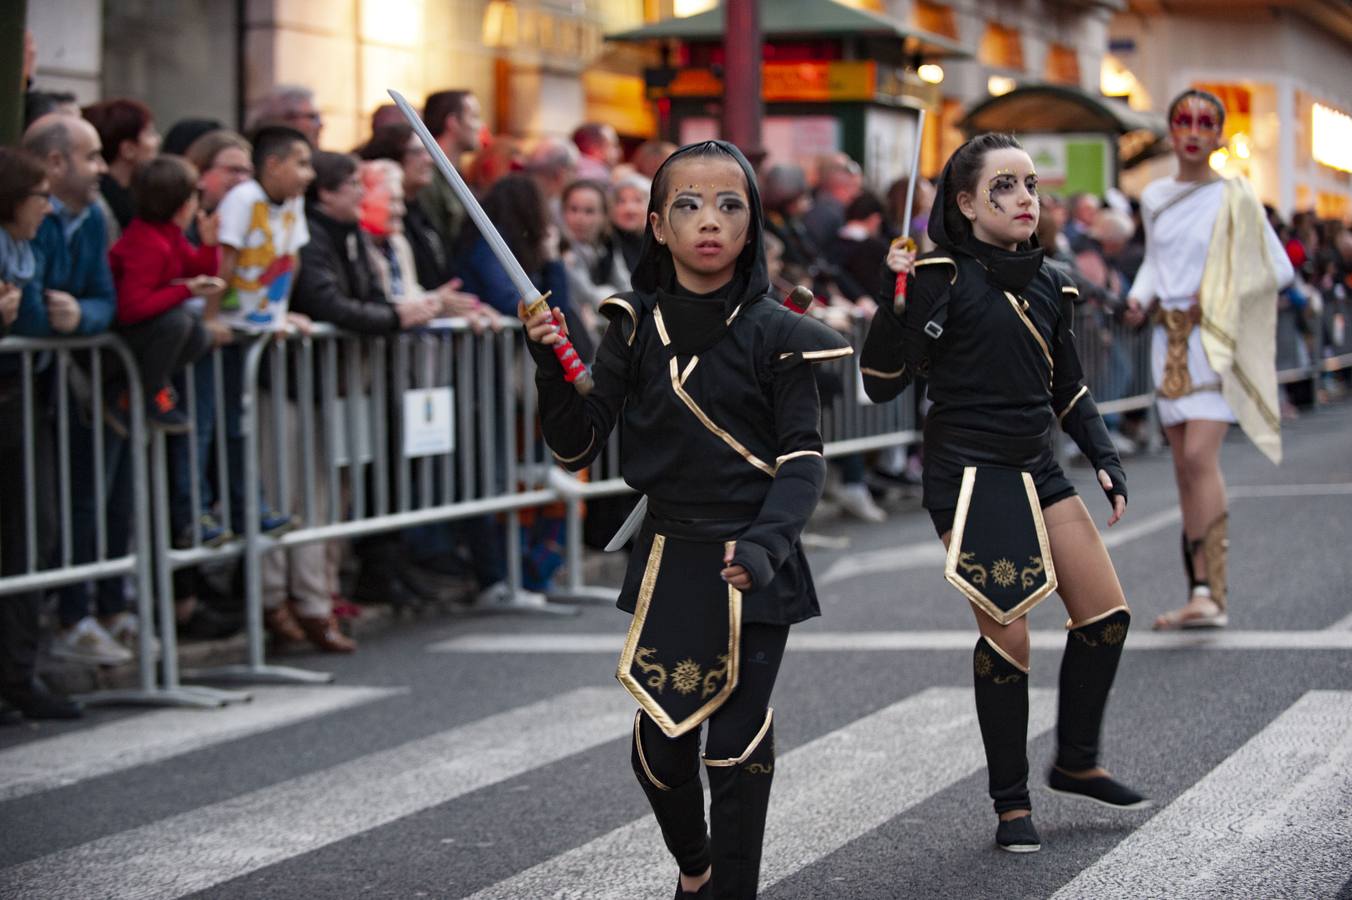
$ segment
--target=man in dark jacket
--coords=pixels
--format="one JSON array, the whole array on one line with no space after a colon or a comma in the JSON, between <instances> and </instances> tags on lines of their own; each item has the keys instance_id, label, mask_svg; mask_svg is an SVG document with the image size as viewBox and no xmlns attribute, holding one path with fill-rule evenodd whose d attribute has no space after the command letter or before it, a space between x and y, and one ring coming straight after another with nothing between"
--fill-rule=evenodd
<instances>
[{"instance_id":1,"label":"man in dark jacket","mask_svg":"<svg viewBox=\"0 0 1352 900\"><path fill-rule=\"evenodd\" d=\"M425 325L439 313L440 302L431 296L391 303L382 290L380 278L373 265L373 250L357 222L363 192L355 156L320 151L312 157L316 176L308 191L306 213L312 239L301 251L300 271L290 306L317 322L329 322L346 331L368 334L388 334ZM400 574L406 565L398 532L366 539L356 546L363 565L355 594L361 600L404 606L418 603L416 593ZM397 428L390 428L390 453L398 452Z\"/></svg>"}]
</instances>

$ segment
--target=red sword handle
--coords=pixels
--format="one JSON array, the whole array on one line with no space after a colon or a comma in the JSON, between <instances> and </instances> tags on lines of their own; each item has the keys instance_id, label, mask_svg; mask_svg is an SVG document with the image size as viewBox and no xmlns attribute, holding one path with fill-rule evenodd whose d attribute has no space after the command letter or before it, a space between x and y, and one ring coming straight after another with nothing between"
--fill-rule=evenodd
<instances>
[{"instance_id":1,"label":"red sword handle","mask_svg":"<svg viewBox=\"0 0 1352 900\"><path fill-rule=\"evenodd\" d=\"M898 314L904 312L909 271L897 273L894 290L894 311ZM896 248L899 244L903 249L913 253L918 248L916 243L911 237L899 237L892 242L891 247Z\"/></svg>"},{"instance_id":2,"label":"red sword handle","mask_svg":"<svg viewBox=\"0 0 1352 900\"><path fill-rule=\"evenodd\" d=\"M528 317L543 312L550 312L554 322L554 331L562 338L550 346L564 372L565 380L574 385L580 394L586 395L593 387L592 376L576 351L572 343L563 333L562 328L563 324L559 317L551 312L548 302L548 292L529 304L526 310Z\"/></svg>"}]
</instances>

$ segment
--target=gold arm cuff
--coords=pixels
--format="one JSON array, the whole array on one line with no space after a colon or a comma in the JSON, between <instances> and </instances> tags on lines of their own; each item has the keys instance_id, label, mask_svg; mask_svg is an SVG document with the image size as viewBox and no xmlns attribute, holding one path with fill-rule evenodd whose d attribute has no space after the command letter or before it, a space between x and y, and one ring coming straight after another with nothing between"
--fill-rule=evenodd
<instances>
[{"instance_id":1,"label":"gold arm cuff","mask_svg":"<svg viewBox=\"0 0 1352 900\"><path fill-rule=\"evenodd\" d=\"M1062 422L1064 418L1080 399L1090 392L1087 386L1082 386L1081 388L1067 405L1058 415L1058 423Z\"/></svg>"},{"instance_id":2,"label":"gold arm cuff","mask_svg":"<svg viewBox=\"0 0 1352 900\"><path fill-rule=\"evenodd\" d=\"M885 372L867 367L860 367L861 374L882 379L891 380L899 378L906 372L906 367L904 364L902 368L893 372Z\"/></svg>"},{"instance_id":3,"label":"gold arm cuff","mask_svg":"<svg viewBox=\"0 0 1352 900\"><path fill-rule=\"evenodd\" d=\"M777 457L775 463L775 469L776 473L783 464L793 459L803 457L814 457L823 458L822 452L813 450L802 450L793 452Z\"/></svg>"},{"instance_id":4,"label":"gold arm cuff","mask_svg":"<svg viewBox=\"0 0 1352 900\"><path fill-rule=\"evenodd\" d=\"M1068 619L1065 626L1067 630L1088 626L1105 619L1114 614L1120 611L1124 611L1130 614L1130 608L1125 604L1114 607L1102 613L1090 617L1078 623L1074 623L1073 620Z\"/></svg>"},{"instance_id":5,"label":"gold arm cuff","mask_svg":"<svg viewBox=\"0 0 1352 900\"><path fill-rule=\"evenodd\" d=\"M764 738L770 727L773 715L773 708L767 708L766 717L760 729L740 756L728 759L710 759L706 758L703 760L706 766L717 767L730 767L740 764L752 755Z\"/></svg>"},{"instance_id":6,"label":"gold arm cuff","mask_svg":"<svg viewBox=\"0 0 1352 900\"><path fill-rule=\"evenodd\" d=\"M1030 673L1030 667L1020 663L988 636L983 635L982 638L993 650L1011 665L1026 675Z\"/></svg>"},{"instance_id":7,"label":"gold arm cuff","mask_svg":"<svg viewBox=\"0 0 1352 900\"><path fill-rule=\"evenodd\" d=\"M570 464L579 460L586 456L592 449L595 443L595 431L593 430L591 438L588 444L581 453L571 457L564 457L551 449L551 453L558 462L565 464Z\"/></svg>"}]
</instances>

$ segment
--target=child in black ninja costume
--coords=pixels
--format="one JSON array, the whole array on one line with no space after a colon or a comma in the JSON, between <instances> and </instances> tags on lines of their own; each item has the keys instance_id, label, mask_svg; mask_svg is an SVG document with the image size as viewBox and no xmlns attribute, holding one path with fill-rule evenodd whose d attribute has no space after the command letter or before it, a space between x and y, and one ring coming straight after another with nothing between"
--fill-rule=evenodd
<instances>
[{"instance_id":1,"label":"child in black ninja costume","mask_svg":"<svg viewBox=\"0 0 1352 900\"><path fill-rule=\"evenodd\" d=\"M812 363L849 355L853 351L839 334L769 297L760 200L752 167L733 145L711 140L681 148L655 174L641 256L632 278L633 291L604 300L599 309L609 320L593 369L594 386L585 397L568 384L549 346L562 338L548 313L524 316L537 375L543 433L556 458L573 471L589 465L619 421L622 477L648 499L617 606L635 616L617 674L642 706L634 722L632 765L681 872L675 897L755 898L774 763L772 712L768 704L791 625L820 613L799 535L821 494L825 468ZM707 830L700 771L700 723L709 721L703 755L712 799Z\"/></svg>"},{"instance_id":2,"label":"child in black ninja costume","mask_svg":"<svg viewBox=\"0 0 1352 900\"><path fill-rule=\"evenodd\" d=\"M883 302L870 326L860 361L866 392L878 403L897 397L914 376L926 377L932 406L925 420L923 502L948 553L944 576L971 602L981 635L973 654L976 706L988 763L990 792L998 816L997 845L1011 852L1036 852L1041 842L1032 823L1026 752L1030 647L1026 613L1056 590L1071 615L1060 675L1056 760L1047 783L1055 791L1120 809L1145 808L1150 802L1100 768L1099 747L1103 714L1132 615L1096 526L1054 457L1054 426L1058 423L1089 459L1112 508L1109 527L1126 511L1125 473L1083 378L1071 331L1076 290L1068 277L1044 260L1034 238L1038 220L1037 176L1030 157L1010 135L983 134L963 144L948 161L940 178L927 232L938 248L915 260L907 288L896 302ZM894 248L888 264L900 271L903 254Z\"/></svg>"}]
</instances>

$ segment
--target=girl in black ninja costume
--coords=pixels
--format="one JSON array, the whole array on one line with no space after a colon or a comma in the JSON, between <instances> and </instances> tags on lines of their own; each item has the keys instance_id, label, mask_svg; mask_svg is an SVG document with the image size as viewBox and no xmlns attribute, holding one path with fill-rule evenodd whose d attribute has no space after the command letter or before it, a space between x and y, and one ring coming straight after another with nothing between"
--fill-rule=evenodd
<instances>
[{"instance_id":1,"label":"girl in black ninja costume","mask_svg":"<svg viewBox=\"0 0 1352 900\"><path fill-rule=\"evenodd\" d=\"M1145 808L1149 801L1111 776L1098 762L1102 718L1131 618L1121 586L1093 520L1053 456L1054 426L1058 421L1089 459L1112 508L1108 526L1115 525L1126 509L1125 474L1083 378L1071 331L1076 291L1069 278L1046 262L1034 239L1039 213L1037 178L1031 159L1010 135L983 134L962 145L947 162L939 182L927 233L939 248L916 259L902 303L882 303L870 327L860 362L867 394L879 403L896 397L916 374L927 377L932 408L925 419L923 501L949 554L945 575L972 603L981 635L974 652L975 695L998 824L997 845L1012 852L1035 852L1041 845L1031 817L1026 750L1030 648L1026 611L1056 588L1071 618L1060 678L1056 761L1047 778L1051 790L1121 809ZM905 255L894 249L888 264L898 271Z\"/></svg>"},{"instance_id":2,"label":"girl in black ninja costume","mask_svg":"<svg viewBox=\"0 0 1352 900\"><path fill-rule=\"evenodd\" d=\"M632 276L633 291L604 300L599 309L609 320L593 369L594 388L584 397L569 385L549 346L561 339L550 314L523 315L535 360L543 433L554 455L571 470L583 469L597 456L618 420L621 434L621 473L649 502L617 606L635 616L621 666L621 679L644 707L636 716L630 761L681 871L675 897L755 898L774 759L772 712L768 704L791 625L820 613L799 535L821 494L824 472L818 398L810 363L850 355L852 349L834 330L790 310L769 295L760 200L752 168L736 147L718 140L682 147L655 174L641 256ZM709 628L720 629L724 656L666 652ZM707 831L700 773L699 725L707 717L709 724L703 755L712 797ZM670 712L676 706L709 696L713 698L687 715ZM642 670L641 678L624 679L631 664Z\"/></svg>"}]
</instances>

